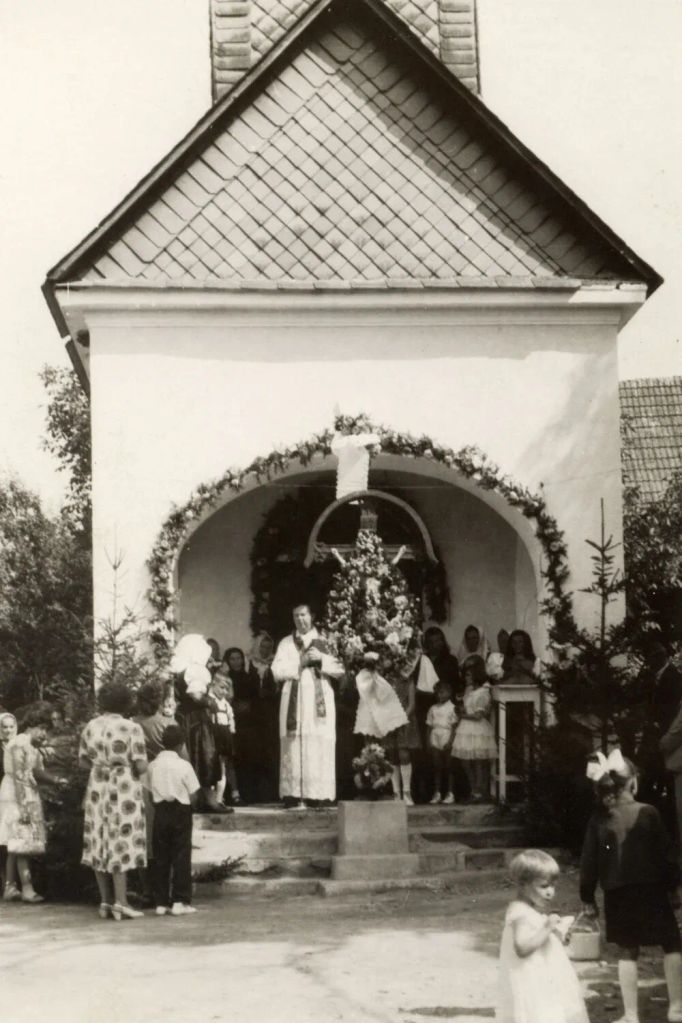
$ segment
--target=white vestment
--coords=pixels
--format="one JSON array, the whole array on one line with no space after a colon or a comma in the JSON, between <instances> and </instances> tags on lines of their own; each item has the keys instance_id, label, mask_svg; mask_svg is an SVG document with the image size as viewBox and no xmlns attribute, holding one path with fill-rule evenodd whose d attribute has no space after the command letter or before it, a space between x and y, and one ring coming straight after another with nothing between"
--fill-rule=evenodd
<instances>
[{"instance_id":1,"label":"white vestment","mask_svg":"<svg viewBox=\"0 0 682 1023\"><path fill-rule=\"evenodd\" d=\"M301 654L291 634L281 640L271 667L274 678L283 684L280 707L279 727L280 741L280 797L315 800L336 800L336 773L335 768L336 726L335 699L328 678L339 678L343 673L343 667L332 655L322 654L320 685L325 707L325 716L320 716L316 708L314 672L310 667L301 668ZM287 718L293 680L299 678L296 713L296 731L290 735L287 731ZM315 639L321 638L314 627L304 636L299 637L305 651Z\"/></svg>"}]
</instances>

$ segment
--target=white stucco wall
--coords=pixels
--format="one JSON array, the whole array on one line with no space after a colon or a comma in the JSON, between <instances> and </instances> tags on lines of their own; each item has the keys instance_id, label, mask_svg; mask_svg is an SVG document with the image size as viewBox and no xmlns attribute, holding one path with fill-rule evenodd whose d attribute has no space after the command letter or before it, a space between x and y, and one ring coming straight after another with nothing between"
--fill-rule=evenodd
<instances>
[{"instance_id":1,"label":"white stucco wall","mask_svg":"<svg viewBox=\"0 0 682 1023\"><path fill-rule=\"evenodd\" d=\"M325 299L320 305L269 309L269 297L257 296L258 308L189 308L185 302L147 308L139 295L96 300L93 293L70 298L90 332L94 468L95 614L106 617L111 607L110 555L117 549L125 555L121 582L125 602L142 609L147 582L145 560L172 502L183 503L197 483L331 426L335 406L347 413L367 412L376 421L402 431L427 434L452 448L476 444L508 474L534 490L540 486L568 541L574 590L586 584L590 566L585 538L598 535L600 497L605 499L608 531L621 538L621 503L616 341L621 312L614 300L584 305L561 296L556 302L531 298L518 306L488 308L480 302L430 308L426 299L391 298L391 306L353 308ZM576 610L581 621L593 616L592 604L576 591ZM523 559L514 572L523 602Z\"/></svg>"}]
</instances>

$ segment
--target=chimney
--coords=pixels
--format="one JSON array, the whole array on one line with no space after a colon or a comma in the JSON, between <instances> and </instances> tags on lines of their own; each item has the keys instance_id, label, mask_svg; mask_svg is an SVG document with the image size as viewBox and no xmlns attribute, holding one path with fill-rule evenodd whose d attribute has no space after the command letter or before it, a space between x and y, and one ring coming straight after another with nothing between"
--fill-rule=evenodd
<instances>
[{"instance_id":1,"label":"chimney","mask_svg":"<svg viewBox=\"0 0 682 1023\"><path fill-rule=\"evenodd\" d=\"M251 0L210 0L210 36L212 71L212 96L214 103L241 79L250 67L252 58L251 39Z\"/></svg>"},{"instance_id":2,"label":"chimney","mask_svg":"<svg viewBox=\"0 0 682 1023\"><path fill-rule=\"evenodd\" d=\"M438 0L440 57L444 64L474 93L480 93L480 80L476 4L476 0Z\"/></svg>"},{"instance_id":3,"label":"chimney","mask_svg":"<svg viewBox=\"0 0 682 1023\"><path fill-rule=\"evenodd\" d=\"M288 6L280 22L265 13L274 0L209 0L212 71L212 93L214 102L233 87L268 48L267 42L274 43L281 35L283 28L292 22L292 12ZM468 87L476 94L480 89L477 34L476 0L437 0L431 10L438 10L438 25L439 55L444 64ZM400 0L384 0L420 36L421 24L425 20L434 29L432 13L425 17L426 0L414 0L410 3ZM252 45L252 27L256 29L256 50ZM307 5L298 5L302 12ZM272 29L276 38L269 38Z\"/></svg>"}]
</instances>

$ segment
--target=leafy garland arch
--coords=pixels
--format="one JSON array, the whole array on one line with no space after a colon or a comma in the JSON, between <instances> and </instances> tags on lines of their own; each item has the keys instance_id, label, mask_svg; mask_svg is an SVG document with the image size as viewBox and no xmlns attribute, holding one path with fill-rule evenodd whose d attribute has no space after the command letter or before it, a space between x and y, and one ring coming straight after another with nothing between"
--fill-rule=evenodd
<instances>
[{"instance_id":1,"label":"leafy garland arch","mask_svg":"<svg viewBox=\"0 0 682 1023\"><path fill-rule=\"evenodd\" d=\"M411 458L424 458L446 466L486 490L496 492L531 521L546 558L542 573L548 591L539 608L549 621L549 635L554 643L566 643L575 630L571 597L565 590L568 572L566 543L555 519L549 514L543 497L532 493L506 476L475 447L467 446L457 451L436 444L427 436L415 437L374 424L366 414L354 416L336 416L334 427L292 446L255 460L243 470L230 469L214 481L199 485L184 506L174 508L162 526L147 563L151 578L148 597L155 614L149 626L149 634L158 658L163 660L172 644L176 624L173 579L174 565L191 525L227 492L238 493L253 479L260 485L285 472L294 461L307 466L315 456L329 457L334 434L376 433L379 437L381 453Z\"/></svg>"}]
</instances>

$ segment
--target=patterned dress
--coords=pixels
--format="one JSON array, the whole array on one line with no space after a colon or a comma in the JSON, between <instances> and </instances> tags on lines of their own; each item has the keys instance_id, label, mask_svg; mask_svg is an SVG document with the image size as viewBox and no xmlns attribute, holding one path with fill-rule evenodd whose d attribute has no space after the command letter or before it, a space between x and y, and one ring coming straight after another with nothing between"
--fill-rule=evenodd
<instances>
[{"instance_id":1,"label":"patterned dress","mask_svg":"<svg viewBox=\"0 0 682 1023\"><path fill-rule=\"evenodd\" d=\"M84 804L85 813L82 862L93 869L109 873L126 871L146 866L146 834L141 782L133 775L132 765L134 761L146 761L146 746L143 732L139 725L116 714L103 714L90 721L81 734L79 756L86 758L92 763Z\"/></svg>"},{"instance_id":2,"label":"patterned dress","mask_svg":"<svg viewBox=\"0 0 682 1023\"><path fill-rule=\"evenodd\" d=\"M42 855L45 851L46 838L43 811L34 771L43 767L42 753L32 744L29 734L23 733L7 744L4 754L4 776L0 785L0 845L6 846L9 853L20 855Z\"/></svg>"}]
</instances>

